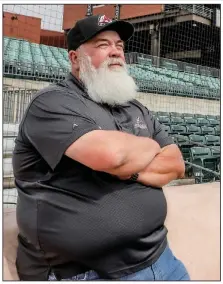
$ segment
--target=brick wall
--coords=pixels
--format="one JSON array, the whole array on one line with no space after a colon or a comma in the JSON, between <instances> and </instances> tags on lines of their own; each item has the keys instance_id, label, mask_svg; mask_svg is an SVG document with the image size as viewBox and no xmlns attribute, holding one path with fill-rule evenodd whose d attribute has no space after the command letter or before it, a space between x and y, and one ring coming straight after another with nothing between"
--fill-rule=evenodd
<instances>
[{"instance_id":1,"label":"brick wall","mask_svg":"<svg viewBox=\"0 0 223 284\"><path fill-rule=\"evenodd\" d=\"M163 10L163 5L161 4L136 4L134 5L126 4L121 6L121 10L120 17L122 19L129 19L152 14L161 13ZM85 17L87 12L87 4L77 4L75 5L64 5L63 25L63 29L69 29L74 26L75 22ZM109 17L113 18L115 14L115 9L114 5L105 5L103 6L96 7L92 10L94 15L99 14L104 14Z\"/></svg>"},{"instance_id":2,"label":"brick wall","mask_svg":"<svg viewBox=\"0 0 223 284\"><path fill-rule=\"evenodd\" d=\"M57 47L66 48L66 41L65 37L64 32L53 31L49 30L41 30L40 33L40 44L44 44L46 45L53 46Z\"/></svg>"},{"instance_id":3,"label":"brick wall","mask_svg":"<svg viewBox=\"0 0 223 284\"><path fill-rule=\"evenodd\" d=\"M33 17L17 14L6 12L4 12L3 23L3 36L4 36L23 39L36 43L40 43L40 39L41 19L39 18Z\"/></svg>"}]
</instances>

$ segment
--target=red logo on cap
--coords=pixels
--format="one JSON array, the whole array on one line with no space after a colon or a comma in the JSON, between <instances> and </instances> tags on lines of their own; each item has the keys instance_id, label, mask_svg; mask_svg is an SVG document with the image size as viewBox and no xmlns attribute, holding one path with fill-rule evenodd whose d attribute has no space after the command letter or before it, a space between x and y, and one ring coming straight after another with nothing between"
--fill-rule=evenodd
<instances>
[{"instance_id":1,"label":"red logo on cap","mask_svg":"<svg viewBox=\"0 0 223 284\"><path fill-rule=\"evenodd\" d=\"M112 22L112 20L104 15L102 16L100 16L98 20L98 25L101 26L105 25L111 22Z\"/></svg>"}]
</instances>

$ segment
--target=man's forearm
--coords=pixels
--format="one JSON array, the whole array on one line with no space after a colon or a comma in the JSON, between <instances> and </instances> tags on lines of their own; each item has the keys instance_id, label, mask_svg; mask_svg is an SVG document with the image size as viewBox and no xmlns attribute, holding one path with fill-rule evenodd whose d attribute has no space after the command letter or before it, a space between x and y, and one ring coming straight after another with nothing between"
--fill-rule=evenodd
<instances>
[{"instance_id":1,"label":"man's forearm","mask_svg":"<svg viewBox=\"0 0 223 284\"><path fill-rule=\"evenodd\" d=\"M171 145L165 149L153 159L153 160L144 170L139 173L139 176L138 181L146 185L156 186L157 187L161 187L165 185L171 181L178 178L182 178L184 175L185 169L185 165L181 154L179 150L176 145Z\"/></svg>"},{"instance_id":2,"label":"man's forearm","mask_svg":"<svg viewBox=\"0 0 223 284\"><path fill-rule=\"evenodd\" d=\"M173 180L177 179L177 174L174 172L167 173L165 174L161 174L152 172L148 172L146 173L139 173L138 182L148 186L157 187L162 187L167 184Z\"/></svg>"},{"instance_id":3,"label":"man's forearm","mask_svg":"<svg viewBox=\"0 0 223 284\"><path fill-rule=\"evenodd\" d=\"M125 139L125 143L120 144L119 149L119 155L121 158L120 164L116 167L109 169L104 170L104 171L113 175L126 176L131 175L134 173L142 171L154 158L160 151L160 147L158 143L152 139L144 137L139 137L125 133L126 134Z\"/></svg>"}]
</instances>

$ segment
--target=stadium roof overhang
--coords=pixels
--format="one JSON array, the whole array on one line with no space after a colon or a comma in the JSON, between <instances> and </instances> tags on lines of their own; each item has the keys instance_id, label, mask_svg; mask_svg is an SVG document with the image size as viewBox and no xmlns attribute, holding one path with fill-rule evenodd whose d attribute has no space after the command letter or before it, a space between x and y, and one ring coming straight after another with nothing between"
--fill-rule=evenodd
<instances>
[{"instance_id":1,"label":"stadium roof overhang","mask_svg":"<svg viewBox=\"0 0 223 284\"><path fill-rule=\"evenodd\" d=\"M135 31L138 31L147 30L150 28L150 24L157 23L155 24L159 23L161 28L162 27L169 27L174 26L177 24L186 22L191 21L195 22L209 26L211 26L211 20L198 15L193 14L186 11L181 11L183 10L175 9L177 10L166 11L162 13L158 14L150 15L133 19L129 19L128 21L135 25ZM144 23L143 27L142 23Z\"/></svg>"}]
</instances>

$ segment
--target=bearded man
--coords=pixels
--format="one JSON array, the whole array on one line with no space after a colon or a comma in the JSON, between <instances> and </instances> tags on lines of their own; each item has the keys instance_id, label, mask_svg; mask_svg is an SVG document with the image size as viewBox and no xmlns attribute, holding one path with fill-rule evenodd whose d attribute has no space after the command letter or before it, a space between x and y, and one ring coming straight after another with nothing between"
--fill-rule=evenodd
<instances>
[{"instance_id":1,"label":"bearded man","mask_svg":"<svg viewBox=\"0 0 223 284\"><path fill-rule=\"evenodd\" d=\"M159 123L143 105L136 100L137 86L127 72L124 54L124 44L132 35L134 31L132 24L122 21L112 21L102 14L80 20L69 32L67 38L69 55L72 71L65 80L39 91L30 104L21 123L13 156L13 163L16 186L18 190L17 219L19 230L19 245L17 255L17 270L21 280L187 280L189 276L182 262L173 256L167 241L167 230L164 225L167 208L162 186L174 179L183 177L185 169L184 162L178 148Z\"/></svg>"}]
</instances>

